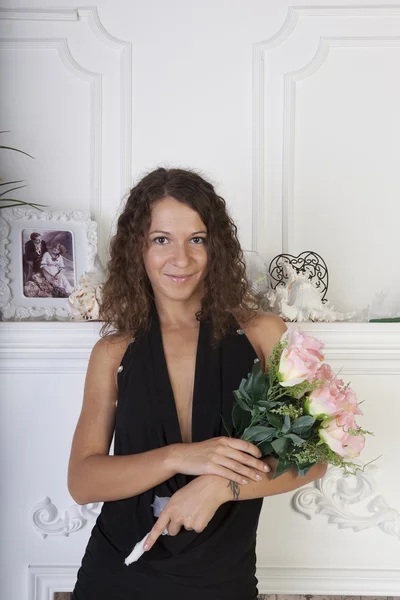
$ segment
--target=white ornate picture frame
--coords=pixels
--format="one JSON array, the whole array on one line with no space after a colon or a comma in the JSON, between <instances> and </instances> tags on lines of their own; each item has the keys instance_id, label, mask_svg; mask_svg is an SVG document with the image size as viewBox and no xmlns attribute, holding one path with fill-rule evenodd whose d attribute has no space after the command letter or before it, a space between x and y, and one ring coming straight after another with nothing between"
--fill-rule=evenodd
<instances>
[{"instance_id":1,"label":"white ornate picture frame","mask_svg":"<svg viewBox=\"0 0 400 600\"><path fill-rule=\"evenodd\" d=\"M67 297L30 297L26 295L26 289L24 283L24 244L31 232L38 232L44 241L51 240L64 237L70 241L69 256L69 276L72 287L76 286L82 273L93 270L97 249L97 223L91 219L89 211L74 211L68 212L43 210L27 207L13 207L0 210L0 310L1 320L67 320L71 318L67 305L68 301Z\"/></svg>"}]
</instances>

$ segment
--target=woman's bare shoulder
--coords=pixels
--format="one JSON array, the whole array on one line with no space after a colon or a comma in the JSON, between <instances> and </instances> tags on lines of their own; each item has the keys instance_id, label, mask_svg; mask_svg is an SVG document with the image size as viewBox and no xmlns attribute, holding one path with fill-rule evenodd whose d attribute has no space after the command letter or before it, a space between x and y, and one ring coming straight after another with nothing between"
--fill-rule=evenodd
<instances>
[{"instance_id":1,"label":"woman's bare shoulder","mask_svg":"<svg viewBox=\"0 0 400 600\"><path fill-rule=\"evenodd\" d=\"M96 342L91 353L98 357L100 361L103 359L109 361L111 360L113 364L119 364L128 346L133 340L132 336L127 333L115 332L103 336Z\"/></svg>"},{"instance_id":2,"label":"woman's bare shoulder","mask_svg":"<svg viewBox=\"0 0 400 600\"><path fill-rule=\"evenodd\" d=\"M238 321L241 327L253 345L255 347L260 349L265 360L267 360L271 353L274 346L280 339L287 329L287 327L283 319L276 314L259 309L254 317L249 322L242 322Z\"/></svg>"}]
</instances>

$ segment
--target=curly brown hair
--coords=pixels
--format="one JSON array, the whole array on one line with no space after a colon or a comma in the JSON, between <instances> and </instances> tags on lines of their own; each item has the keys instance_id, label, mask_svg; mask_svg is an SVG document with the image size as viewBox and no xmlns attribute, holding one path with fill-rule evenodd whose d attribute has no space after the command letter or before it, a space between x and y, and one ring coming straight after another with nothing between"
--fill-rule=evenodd
<instances>
[{"instance_id":1,"label":"curly brown hair","mask_svg":"<svg viewBox=\"0 0 400 600\"><path fill-rule=\"evenodd\" d=\"M225 200L217 195L212 184L195 172L188 170L158 168L145 176L132 188L117 222L117 230L110 243L110 254L105 281L103 285L99 319L104 321L100 333L103 337L112 328L118 332L128 333L136 338L149 327L151 304L154 299L151 284L146 272L142 255L151 221L152 206L167 195L189 206L199 214L207 229L207 274L204 281L204 292L200 311L196 314L197 320L210 320L212 327L212 341L214 346L224 336L232 325L232 311L245 323L255 316L259 305L255 297L250 293L242 251L237 236L237 228L228 213Z\"/></svg>"}]
</instances>

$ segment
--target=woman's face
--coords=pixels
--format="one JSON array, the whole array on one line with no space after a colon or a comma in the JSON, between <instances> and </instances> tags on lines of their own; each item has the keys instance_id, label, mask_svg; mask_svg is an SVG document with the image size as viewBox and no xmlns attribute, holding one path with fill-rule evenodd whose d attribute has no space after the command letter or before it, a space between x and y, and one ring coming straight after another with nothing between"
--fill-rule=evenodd
<instances>
[{"instance_id":1,"label":"woman's face","mask_svg":"<svg viewBox=\"0 0 400 600\"><path fill-rule=\"evenodd\" d=\"M189 206L177 201L172 196L167 196L153 205L150 226L146 239L146 245L143 255L145 268L153 288L154 294L160 294L170 299L179 300L186 300L198 294L201 299L203 292L203 282L207 272L207 251L206 247L207 229L198 213Z\"/></svg>"}]
</instances>

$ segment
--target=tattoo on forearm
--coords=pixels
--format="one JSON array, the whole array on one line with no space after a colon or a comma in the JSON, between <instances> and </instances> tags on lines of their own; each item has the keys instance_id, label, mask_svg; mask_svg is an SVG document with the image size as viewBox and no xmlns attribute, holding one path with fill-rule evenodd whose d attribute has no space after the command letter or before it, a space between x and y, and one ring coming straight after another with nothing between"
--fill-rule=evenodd
<instances>
[{"instance_id":1,"label":"tattoo on forearm","mask_svg":"<svg viewBox=\"0 0 400 600\"><path fill-rule=\"evenodd\" d=\"M233 495L233 499L235 500L239 500L240 488L239 484L235 482L230 480L228 484L228 487L230 487Z\"/></svg>"}]
</instances>

